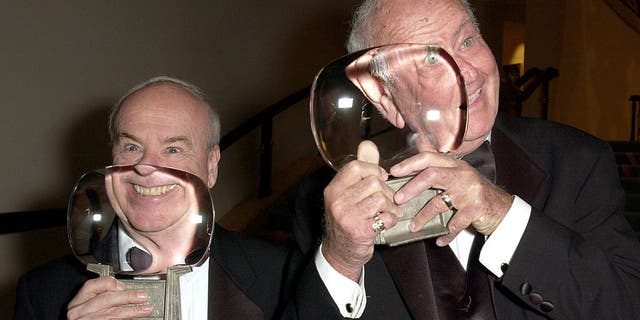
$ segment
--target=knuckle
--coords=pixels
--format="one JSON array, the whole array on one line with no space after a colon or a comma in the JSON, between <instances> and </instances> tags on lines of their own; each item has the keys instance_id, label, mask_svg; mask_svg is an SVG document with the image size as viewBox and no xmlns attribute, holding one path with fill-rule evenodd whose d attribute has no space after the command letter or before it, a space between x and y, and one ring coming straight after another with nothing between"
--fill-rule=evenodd
<instances>
[{"instance_id":1,"label":"knuckle","mask_svg":"<svg viewBox=\"0 0 640 320\"><path fill-rule=\"evenodd\" d=\"M356 160L355 161L351 161L346 164L342 169L341 172L349 172L355 174L361 173L362 171L362 166L360 162Z\"/></svg>"},{"instance_id":2,"label":"knuckle","mask_svg":"<svg viewBox=\"0 0 640 320\"><path fill-rule=\"evenodd\" d=\"M384 207L389 201L389 200L386 196L386 195L381 192L376 192L369 197L370 200L372 205L375 209L379 209ZM378 211L380 210L375 210Z\"/></svg>"}]
</instances>

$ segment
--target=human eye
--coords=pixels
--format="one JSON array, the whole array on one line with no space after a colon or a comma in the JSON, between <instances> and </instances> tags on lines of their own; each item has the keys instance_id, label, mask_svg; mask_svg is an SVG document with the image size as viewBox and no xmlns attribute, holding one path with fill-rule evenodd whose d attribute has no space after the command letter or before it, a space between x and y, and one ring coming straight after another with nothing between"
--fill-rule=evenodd
<instances>
[{"instance_id":1,"label":"human eye","mask_svg":"<svg viewBox=\"0 0 640 320\"><path fill-rule=\"evenodd\" d=\"M173 146L169 146L171 147L167 147L166 151L170 154L174 154L181 153L181 148Z\"/></svg>"},{"instance_id":2,"label":"human eye","mask_svg":"<svg viewBox=\"0 0 640 320\"><path fill-rule=\"evenodd\" d=\"M141 150L141 148L137 145L128 143L123 145L122 150L125 152L136 152Z\"/></svg>"},{"instance_id":3,"label":"human eye","mask_svg":"<svg viewBox=\"0 0 640 320\"><path fill-rule=\"evenodd\" d=\"M474 41L473 42L473 37L468 37L464 39L461 45L461 49L465 49L471 47L473 45Z\"/></svg>"}]
</instances>

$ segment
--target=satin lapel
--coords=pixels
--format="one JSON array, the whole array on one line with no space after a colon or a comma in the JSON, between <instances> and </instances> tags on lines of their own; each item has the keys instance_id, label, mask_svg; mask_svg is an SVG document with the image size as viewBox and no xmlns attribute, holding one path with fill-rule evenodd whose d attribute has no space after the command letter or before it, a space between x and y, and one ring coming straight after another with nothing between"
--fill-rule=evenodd
<instances>
[{"instance_id":1,"label":"satin lapel","mask_svg":"<svg viewBox=\"0 0 640 320\"><path fill-rule=\"evenodd\" d=\"M496 180L498 185L504 188L510 193L518 196L529 203L533 204L547 176L545 172L536 165L521 148L517 145L499 129L494 128L491 140L491 146L494 153L496 164Z\"/></svg>"},{"instance_id":2,"label":"satin lapel","mask_svg":"<svg viewBox=\"0 0 640 320\"><path fill-rule=\"evenodd\" d=\"M212 253L209 262L209 303L208 307L209 319L264 319L263 310L249 298L243 290L250 288L255 279L255 275L245 260L241 250L234 241L229 241L230 237L224 235L228 231L216 226L212 242Z\"/></svg>"},{"instance_id":3,"label":"satin lapel","mask_svg":"<svg viewBox=\"0 0 640 320\"><path fill-rule=\"evenodd\" d=\"M262 310L242 292L228 276L226 272L222 269L217 262L213 261L209 265L210 270L209 281L210 288L209 301L209 318L222 319L263 319L264 317Z\"/></svg>"},{"instance_id":4,"label":"satin lapel","mask_svg":"<svg viewBox=\"0 0 640 320\"><path fill-rule=\"evenodd\" d=\"M427 261L426 247L422 241L397 247L381 248L379 250L387 268L403 300L407 306L414 319L438 319L437 309L435 304L434 295L430 272Z\"/></svg>"}]
</instances>

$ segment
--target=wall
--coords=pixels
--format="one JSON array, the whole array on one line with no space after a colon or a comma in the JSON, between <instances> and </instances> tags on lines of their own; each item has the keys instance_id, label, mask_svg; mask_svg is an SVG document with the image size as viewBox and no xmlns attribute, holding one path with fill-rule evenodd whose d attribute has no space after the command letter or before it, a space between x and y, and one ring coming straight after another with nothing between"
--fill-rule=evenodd
<instances>
[{"instance_id":1,"label":"wall","mask_svg":"<svg viewBox=\"0 0 640 320\"><path fill-rule=\"evenodd\" d=\"M0 213L65 207L67 198L75 181L83 171L107 165L110 160L105 121L110 106L129 87L148 77L164 74L180 77L200 85L211 97L220 111L224 131L229 131L262 108L309 84L315 74L326 62L342 54L348 17L356 0L190 1L91 1L71 0L59 2L33 1L3 1L0 10L0 102L0 133L3 156L0 160ZM0 318L10 318L13 302L13 292L17 275L48 257L67 252L64 228L0 235ZM223 153L218 184L213 190L218 215L222 215L255 190L257 171L257 132L247 137ZM276 122L277 134L296 138L291 144L298 146L293 157L280 153L274 160L276 169L286 167L288 161L300 154L315 152L306 118L288 126L291 117L285 116ZM301 105L294 112L304 114L307 106Z\"/></svg>"},{"instance_id":2,"label":"wall","mask_svg":"<svg viewBox=\"0 0 640 320\"><path fill-rule=\"evenodd\" d=\"M640 34L634 31L628 26L601 0L562 0L556 1L528 0L526 18L526 45L525 64L527 68L536 66L542 68L553 66L561 72L559 78L552 80L550 90L549 119L569 124L584 130L606 140L629 140L631 112L629 97L633 94L640 94ZM525 108L525 114L539 116L539 101L533 100Z\"/></svg>"}]
</instances>

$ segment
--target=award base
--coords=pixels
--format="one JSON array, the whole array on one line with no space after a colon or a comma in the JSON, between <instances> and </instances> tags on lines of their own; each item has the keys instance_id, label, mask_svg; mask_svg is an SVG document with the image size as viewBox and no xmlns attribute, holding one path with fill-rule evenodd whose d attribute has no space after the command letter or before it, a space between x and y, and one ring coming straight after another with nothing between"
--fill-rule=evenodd
<instances>
[{"instance_id":1,"label":"award base","mask_svg":"<svg viewBox=\"0 0 640 320\"><path fill-rule=\"evenodd\" d=\"M375 244L380 245L396 246L443 235L448 234L447 224L451 217L456 212L449 210L441 213L428 222L417 232L410 232L409 226L414 216L434 197L443 191L434 189L427 189L412 199L401 206L404 215L400 218L394 227L383 230L375 237ZM395 192L414 177L406 177L405 178L393 179L386 182Z\"/></svg>"},{"instance_id":2,"label":"award base","mask_svg":"<svg viewBox=\"0 0 640 320\"><path fill-rule=\"evenodd\" d=\"M156 319L177 320L181 319L179 277L192 271L191 266L177 265L168 268L166 279L152 279L148 276L149 280L144 278L138 279L121 279L127 289L140 290L146 290L149 296L149 304L153 305L153 313L148 317L139 319ZM109 265L95 264L87 264L87 270L96 273L101 276L114 276L113 268Z\"/></svg>"}]
</instances>

